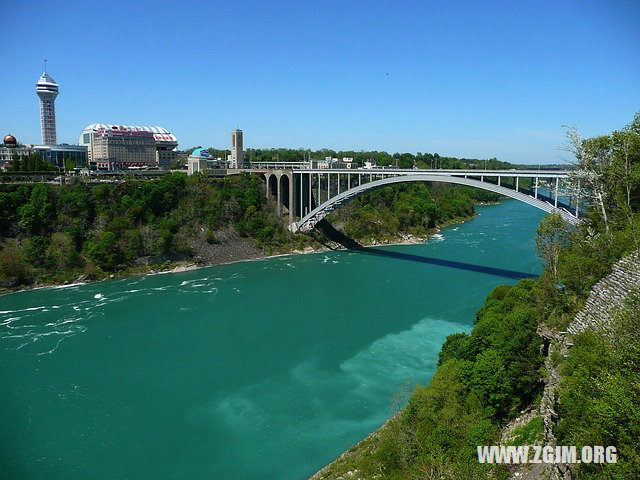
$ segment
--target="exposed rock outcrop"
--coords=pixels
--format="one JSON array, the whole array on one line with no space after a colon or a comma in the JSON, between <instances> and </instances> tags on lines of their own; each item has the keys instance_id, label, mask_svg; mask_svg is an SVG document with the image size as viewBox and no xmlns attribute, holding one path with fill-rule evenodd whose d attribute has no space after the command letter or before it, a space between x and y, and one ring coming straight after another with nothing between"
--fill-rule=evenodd
<instances>
[{"instance_id":1,"label":"exposed rock outcrop","mask_svg":"<svg viewBox=\"0 0 640 480\"><path fill-rule=\"evenodd\" d=\"M598 282L592 289L583 309L578 313L568 328L569 334L576 334L590 328L602 330L606 330L616 311L623 305L631 290L640 286L640 249L622 259L615 264L611 273Z\"/></svg>"},{"instance_id":2,"label":"exposed rock outcrop","mask_svg":"<svg viewBox=\"0 0 640 480\"><path fill-rule=\"evenodd\" d=\"M640 249L618 261L614 266L611 273L594 285L584 306L576 315L568 328L568 336L562 333L552 332L543 327L539 327L538 332L545 340L545 347L547 351L545 366L548 373L540 407L540 414L543 420L544 428L544 445L556 446L556 440L553 429L558 420L557 410L558 402L558 387L560 380L559 366L555 364L554 357L558 359L566 357L572 344L571 336L586 330L591 329L599 331L606 335L617 311L622 307L631 293L640 287ZM544 465L544 477L553 480L570 480L572 477L571 465L555 464Z\"/></svg>"}]
</instances>

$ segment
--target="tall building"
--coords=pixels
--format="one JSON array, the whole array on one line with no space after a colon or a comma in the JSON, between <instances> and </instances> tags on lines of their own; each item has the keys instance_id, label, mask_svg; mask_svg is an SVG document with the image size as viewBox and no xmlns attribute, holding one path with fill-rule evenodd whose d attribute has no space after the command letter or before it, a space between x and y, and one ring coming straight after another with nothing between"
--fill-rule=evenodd
<instances>
[{"instance_id":1,"label":"tall building","mask_svg":"<svg viewBox=\"0 0 640 480\"><path fill-rule=\"evenodd\" d=\"M93 124L86 127L80 135L79 144L87 147L89 165L99 168L122 168L146 166L168 167L177 160L176 148L178 144L176 137L164 128L160 127L132 126L104 124Z\"/></svg>"},{"instance_id":2,"label":"tall building","mask_svg":"<svg viewBox=\"0 0 640 480\"><path fill-rule=\"evenodd\" d=\"M238 129L232 130L232 144L230 168L243 168L244 166L243 134L242 130Z\"/></svg>"},{"instance_id":3,"label":"tall building","mask_svg":"<svg viewBox=\"0 0 640 480\"><path fill-rule=\"evenodd\" d=\"M40 100L41 127L42 135L42 141L43 145L55 145L57 142L56 133L55 100L58 95L58 85L45 70L36 85L36 92Z\"/></svg>"}]
</instances>

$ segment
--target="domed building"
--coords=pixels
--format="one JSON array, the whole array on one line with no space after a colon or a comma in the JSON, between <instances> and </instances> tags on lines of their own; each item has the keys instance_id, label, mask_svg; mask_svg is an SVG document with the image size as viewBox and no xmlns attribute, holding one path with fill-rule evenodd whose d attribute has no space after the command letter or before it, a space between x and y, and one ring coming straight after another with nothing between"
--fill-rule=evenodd
<instances>
[{"instance_id":1,"label":"domed building","mask_svg":"<svg viewBox=\"0 0 640 480\"><path fill-rule=\"evenodd\" d=\"M195 149L187 159L188 171L188 176L198 172L205 174L210 173L212 169L222 169L226 168L226 161L220 158L213 158L207 148L200 147Z\"/></svg>"},{"instance_id":2,"label":"domed building","mask_svg":"<svg viewBox=\"0 0 640 480\"><path fill-rule=\"evenodd\" d=\"M200 157L209 158L211 155L208 149L200 147L201 148L197 148L191 153L190 157Z\"/></svg>"},{"instance_id":3,"label":"domed building","mask_svg":"<svg viewBox=\"0 0 640 480\"><path fill-rule=\"evenodd\" d=\"M2 145L0 145L0 167L4 172L8 169L16 154L18 157L27 156L33 153L33 149L28 146L20 145L15 136L9 134L4 136Z\"/></svg>"}]
</instances>

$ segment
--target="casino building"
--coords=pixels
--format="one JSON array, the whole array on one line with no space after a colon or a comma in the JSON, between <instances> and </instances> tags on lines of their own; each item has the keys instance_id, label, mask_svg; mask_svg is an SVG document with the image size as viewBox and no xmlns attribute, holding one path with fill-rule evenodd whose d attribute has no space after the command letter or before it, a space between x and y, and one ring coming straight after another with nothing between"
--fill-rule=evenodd
<instances>
[{"instance_id":1,"label":"casino building","mask_svg":"<svg viewBox=\"0 0 640 480\"><path fill-rule=\"evenodd\" d=\"M132 167L154 167L167 168L178 159L176 149L178 143L177 138L163 127L156 127L102 124L91 124L82 131L79 140L79 145L86 147L89 166L101 169L124 169Z\"/></svg>"}]
</instances>

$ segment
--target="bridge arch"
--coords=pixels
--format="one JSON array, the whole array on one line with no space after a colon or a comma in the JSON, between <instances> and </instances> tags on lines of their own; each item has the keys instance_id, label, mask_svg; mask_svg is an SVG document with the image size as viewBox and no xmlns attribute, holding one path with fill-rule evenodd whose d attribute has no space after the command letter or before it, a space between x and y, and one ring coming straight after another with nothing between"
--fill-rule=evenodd
<instances>
[{"instance_id":1,"label":"bridge arch","mask_svg":"<svg viewBox=\"0 0 640 480\"><path fill-rule=\"evenodd\" d=\"M317 223L342 205L359 196L375 189L394 184L410 182L438 182L456 184L474 187L493 192L518 200L549 213L557 212L567 221L574 224L579 222L578 218L563 208L558 208L544 200L531 196L527 194L498 185L474 179L462 177L445 175L415 174L389 177L369 182L347 190L329 199L311 211L299 221L291 224L290 230L294 232L301 231L311 231Z\"/></svg>"},{"instance_id":2,"label":"bridge arch","mask_svg":"<svg viewBox=\"0 0 640 480\"><path fill-rule=\"evenodd\" d=\"M276 198L277 200L278 194L278 179L276 175L277 174L269 174L268 173L266 182L267 192L272 198Z\"/></svg>"},{"instance_id":3,"label":"bridge arch","mask_svg":"<svg viewBox=\"0 0 640 480\"><path fill-rule=\"evenodd\" d=\"M290 179L288 175L284 174L279 177L280 187L280 197L281 205L290 208Z\"/></svg>"}]
</instances>

